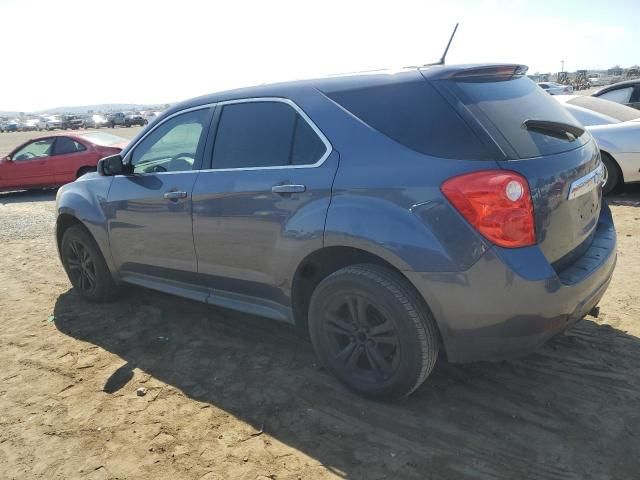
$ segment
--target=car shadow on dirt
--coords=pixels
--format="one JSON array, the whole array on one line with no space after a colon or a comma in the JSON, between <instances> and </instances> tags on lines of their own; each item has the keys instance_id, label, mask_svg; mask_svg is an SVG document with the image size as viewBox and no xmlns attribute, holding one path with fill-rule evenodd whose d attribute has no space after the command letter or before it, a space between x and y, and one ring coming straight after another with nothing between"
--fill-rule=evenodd
<instances>
[{"instance_id":1,"label":"car shadow on dirt","mask_svg":"<svg viewBox=\"0 0 640 480\"><path fill-rule=\"evenodd\" d=\"M55 307L55 324L62 333L99 346L121 357L124 365L112 372L105 372L105 392L117 392L131 381L135 367L179 389L190 398L209 403L260 429L282 442L310 456L342 477L362 478L630 478L636 475L640 450L640 338L586 319L533 355L515 361L453 365L441 359L431 376L410 398L394 403L373 403L351 393L318 365L309 341L296 329L264 319L243 315L143 289L133 288L118 302L106 305L87 304L71 290L58 297Z\"/></svg>"},{"instance_id":2,"label":"car shadow on dirt","mask_svg":"<svg viewBox=\"0 0 640 480\"><path fill-rule=\"evenodd\" d=\"M0 204L24 203L28 203L50 201L55 201L57 189L45 189L41 190L28 190L8 192L0 192Z\"/></svg>"}]
</instances>

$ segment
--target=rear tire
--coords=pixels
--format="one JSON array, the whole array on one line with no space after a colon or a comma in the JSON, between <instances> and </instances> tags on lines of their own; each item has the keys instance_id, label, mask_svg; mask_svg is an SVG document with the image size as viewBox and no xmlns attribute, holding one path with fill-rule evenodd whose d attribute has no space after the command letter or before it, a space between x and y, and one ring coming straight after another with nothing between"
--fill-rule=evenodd
<instances>
[{"instance_id":1,"label":"rear tire","mask_svg":"<svg viewBox=\"0 0 640 480\"><path fill-rule=\"evenodd\" d=\"M347 386L362 395L374 399L392 399L407 396L420 386L432 370L438 357L439 337L435 322L425 304L405 278L390 269L376 265L352 265L337 271L326 278L316 287L309 304L309 331L314 348L322 364Z\"/></svg>"},{"instance_id":2,"label":"rear tire","mask_svg":"<svg viewBox=\"0 0 640 480\"><path fill-rule=\"evenodd\" d=\"M622 182L622 176L619 167L613 158L609 154L605 152L601 152L602 161L606 169L607 178L605 183L603 187L603 196L618 190L621 186Z\"/></svg>"},{"instance_id":3,"label":"rear tire","mask_svg":"<svg viewBox=\"0 0 640 480\"><path fill-rule=\"evenodd\" d=\"M83 225L72 225L64 233L60 248L61 256L63 265L71 283L80 296L91 302L106 302L116 297L118 293L118 288L110 272L102 254L95 241Z\"/></svg>"}]
</instances>

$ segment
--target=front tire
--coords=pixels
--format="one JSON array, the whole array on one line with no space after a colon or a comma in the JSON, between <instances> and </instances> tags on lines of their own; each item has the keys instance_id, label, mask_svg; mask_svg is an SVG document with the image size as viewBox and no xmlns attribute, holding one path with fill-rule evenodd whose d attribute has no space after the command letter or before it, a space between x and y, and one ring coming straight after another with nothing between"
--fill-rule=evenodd
<instances>
[{"instance_id":1,"label":"front tire","mask_svg":"<svg viewBox=\"0 0 640 480\"><path fill-rule=\"evenodd\" d=\"M116 297L118 290L102 254L94 239L82 225L73 225L65 231L60 247L62 262L71 283L80 296L91 302L106 302Z\"/></svg>"},{"instance_id":2,"label":"front tire","mask_svg":"<svg viewBox=\"0 0 640 480\"><path fill-rule=\"evenodd\" d=\"M311 299L309 309L309 330L314 349L323 365L348 387L364 396L375 399L393 399L407 396L422 384L434 367L439 351L439 338L435 322L425 304L405 278L390 269L375 265L354 265L337 271L326 278L316 287Z\"/></svg>"}]
</instances>

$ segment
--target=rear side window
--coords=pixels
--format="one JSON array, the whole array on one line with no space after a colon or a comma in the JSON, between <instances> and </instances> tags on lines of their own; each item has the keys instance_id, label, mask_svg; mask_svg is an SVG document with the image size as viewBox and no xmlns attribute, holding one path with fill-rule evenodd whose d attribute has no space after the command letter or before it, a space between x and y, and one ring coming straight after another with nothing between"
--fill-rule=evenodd
<instances>
[{"instance_id":1,"label":"rear side window","mask_svg":"<svg viewBox=\"0 0 640 480\"><path fill-rule=\"evenodd\" d=\"M633 88L632 86L628 86L630 87L616 89L602 94L598 96L599 98L619 103L629 103L631 99Z\"/></svg>"},{"instance_id":2,"label":"rear side window","mask_svg":"<svg viewBox=\"0 0 640 480\"><path fill-rule=\"evenodd\" d=\"M417 152L444 158L467 159L485 159L490 157L489 152L470 128L454 109L429 82L423 80L415 82L409 82L331 92L325 92L329 97L371 127L399 143Z\"/></svg>"},{"instance_id":3,"label":"rear side window","mask_svg":"<svg viewBox=\"0 0 640 480\"><path fill-rule=\"evenodd\" d=\"M70 138L66 137L57 137L54 148L54 155L59 155L70 154L80 152L87 149L80 143Z\"/></svg>"},{"instance_id":4,"label":"rear side window","mask_svg":"<svg viewBox=\"0 0 640 480\"><path fill-rule=\"evenodd\" d=\"M454 92L482 124L490 130L498 133L504 138L494 137L500 143L506 142L516 154L518 158L529 158L558 153L576 148L588 141L589 135L582 135L577 139L570 141L523 128L524 120L545 120L577 125L576 121L560 103L541 89L527 77L509 77L505 79L485 77L474 79L470 78L447 82Z\"/></svg>"},{"instance_id":5,"label":"rear side window","mask_svg":"<svg viewBox=\"0 0 640 480\"><path fill-rule=\"evenodd\" d=\"M262 101L258 102L248 102L225 105L221 113L213 151L212 168L216 169L235 168L252 168L297 165L309 165L317 163L326 152L326 146L307 122L296 110L286 103L271 101Z\"/></svg>"}]
</instances>

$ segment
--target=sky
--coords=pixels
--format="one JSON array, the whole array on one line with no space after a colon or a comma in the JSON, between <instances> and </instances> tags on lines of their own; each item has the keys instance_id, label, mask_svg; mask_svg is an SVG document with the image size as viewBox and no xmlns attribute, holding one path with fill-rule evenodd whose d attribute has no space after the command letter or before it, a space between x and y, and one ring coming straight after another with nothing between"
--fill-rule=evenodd
<instances>
[{"instance_id":1,"label":"sky","mask_svg":"<svg viewBox=\"0 0 640 480\"><path fill-rule=\"evenodd\" d=\"M639 0L611 0L598 2L596 7L586 0L481 0L361 1L209 0L0 0L0 111L36 111L54 107L110 103L169 103L224 89L345 72L423 64L438 60L456 22L461 22L446 63L510 62L527 64L530 72L559 72L563 59L567 70L605 68L618 64L625 66L640 63Z\"/></svg>"}]
</instances>

